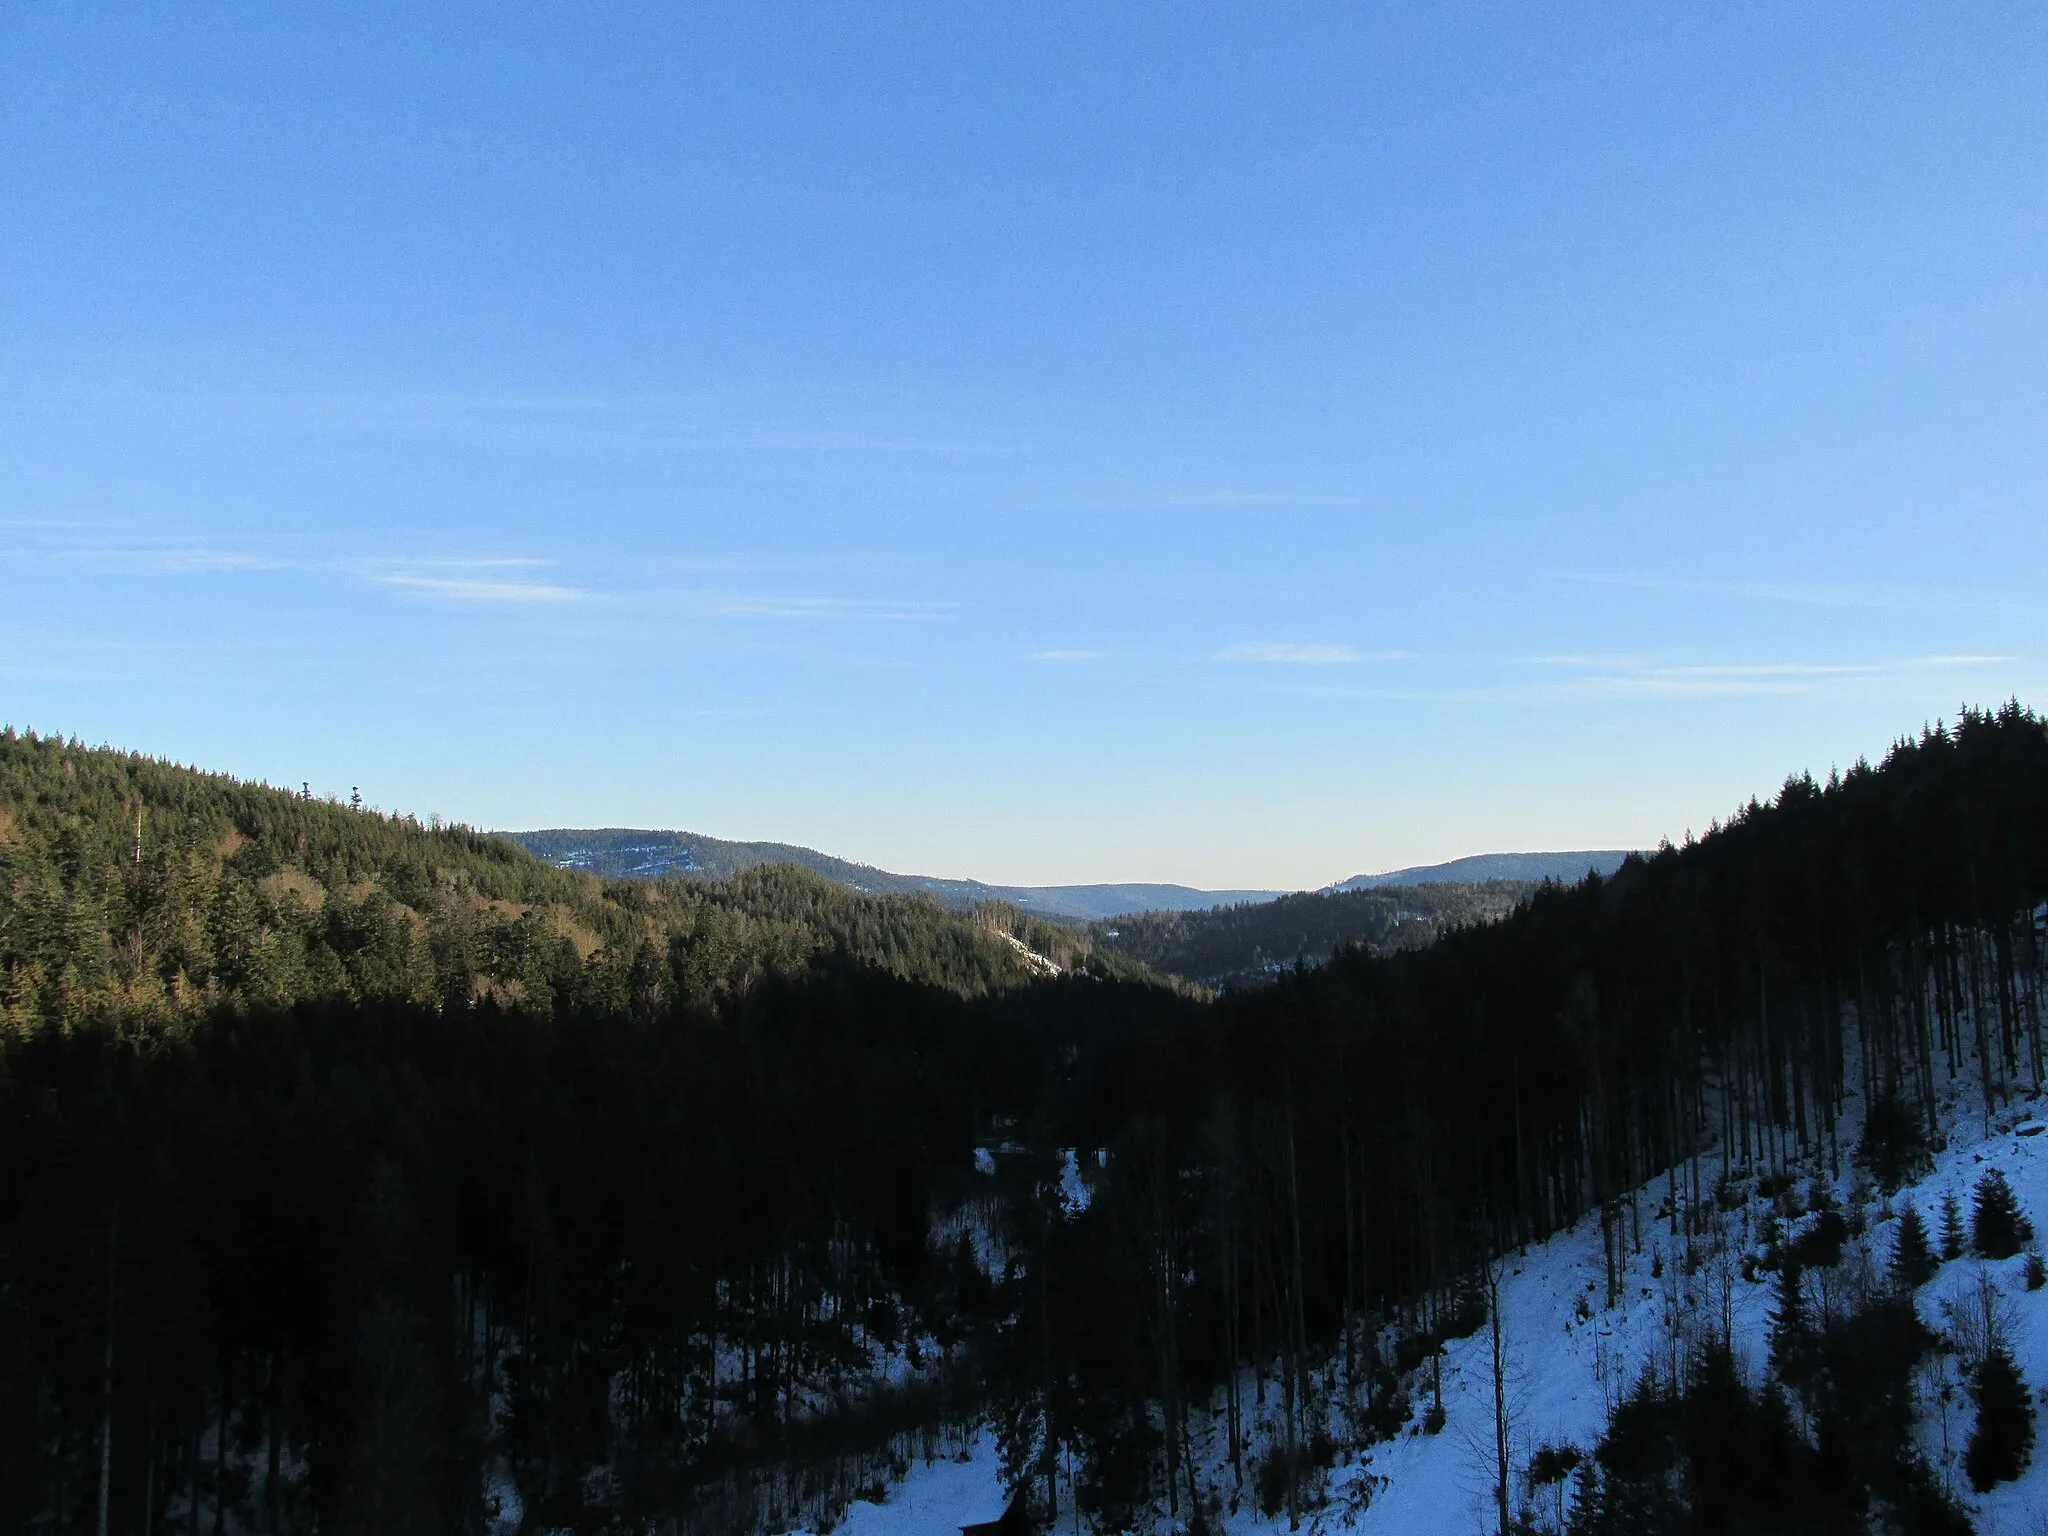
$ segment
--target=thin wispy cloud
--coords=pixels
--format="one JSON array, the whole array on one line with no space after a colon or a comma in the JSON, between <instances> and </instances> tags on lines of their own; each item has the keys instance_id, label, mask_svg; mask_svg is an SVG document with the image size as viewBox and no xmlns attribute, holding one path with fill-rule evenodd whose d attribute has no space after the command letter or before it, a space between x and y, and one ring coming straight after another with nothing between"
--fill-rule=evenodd
<instances>
[{"instance_id":1,"label":"thin wispy cloud","mask_svg":"<svg viewBox=\"0 0 2048 1536\"><path fill-rule=\"evenodd\" d=\"M1546 691L1674 696L1808 694L1844 687L1902 681L1941 671L1961 671L2010 663L2018 658L2002 655L1942 654L1869 662L1825 662L1790 660L1759 662L1678 663L1628 657L1550 656L1531 658L1531 664L1577 674L1540 687Z\"/></svg>"},{"instance_id":2,"label":"thin wispy cloud","mask_svg":"<svg viewBox=\"0 0 2048 1536\"><path fill-rule=\"evenodd\" d=\"M2021 605L1986 593L1923 589L1892 584L1807 582L1755 582L1702 580L1615 573L1572 571L1554 573L1554 579L1589 586L1691 595L1794 606L1885 611L2016 611Z\"/></svg>"},{"instance_id":3,"label":"thin wispy cloud","mask_svg":"<svg viewBox=\"0 0 2048 1536\"><path fill-rule=\"evenodd\" d=\"M689 591L645 594L653 599L669 599L702 616L806 621L869 620L892 622L929 622L947 617L957 607L952 603L896 599L760 592Z\"/></svg>"},{"instance_id":4,"label":"thin wispy cloud","mask_svg":"<svg viewBox=\"0 0 2048 1536\"><path fill-rule=\"evenodd\" d=\"M468 603L543 605L584 602L596 595L586 590L556 583L512 580L482 576L446 576L407 572L394 572L371 578L382 585L412 595Z\"/></svg>"},{"instance_id":5,"label":"thin wispy cloud","mask_svg":"<svg viewBox=\"0 0 2048 1536\"><path fill-rule=\"evenodd\" d=\"M343 579L398 598L460 607L540 610L572 607L713 621L918 623L945 619L958 609L956 603L899 597L778 590L767 584L708 586L664 584L658 574L690 571L759 576L802 571L803 564L732 556L700 561L684 557L638 564L628 580L607 579L602 570L571 580L557 573L558 562L544 557L517 555L454 555L370 558L310 558L239 549L91 545L0 551L0 556L57 561L119 576L173 580L205 575L252 576L283 573Z\"/></svg>"},{"instance_id":6,"label":"thin wispy cloud","mask_svg":"<svg viewBox=\"0 0 2048 1536\"><path fill-rule=\"evenodd\" d=\"M1287 511L1312 512L1354 510L1371 504L1371 497L1279 488L1168 486L1158 488L1110 489L1091 494L1062 497L1060 504L1066 508L1093 511L1137 513L1185 511L1235 512Z\"/></svg>"},{"instance_id":7,"label":"thin wispy cloud","mask_svg":"<svg viewBox=\"0 0 2048 1536\"><path fill-rule=\"evenodd\" d=\"M178 577L190 575L247 573L308 568L308 562L252 552L221 549L82 548L73 548L47 552L64 561L119 575Z\"/></svg>"},{"instance_id":8,"label":"thin wispy cloud","mask_svg":"<svg viewBox=\"0 0 2048 1536\"><path fill-rule=\"evenodd\" d=\"M1947 688L1951 679L1965 688L1980 689L1981 681L1972 674L2022 661L2011 655L1952 653L1863 662L1805 661L1676 662L1657 658L1604 655L1543 655L1480 665L1477 675L1397 686L1336 680L1290 681L1283 691L1300 697L1545 708L1568 702L1807 696L1923 697L1931 682ZM1521 677L1502 677L1500 666ZM1548 675L1530 677L1530 668Z\"/></svg>"},{"instance_id":9,"label":"thin wispy cloud","mask_svg":"<svg viewBox=\"0 0 2048 1536\"><path fill-rule=\"evenodd\" d=\"M1348 644L1251 641L1232 644L1216 652L1212 659L1221 662L1251 663L1299 666L1326 666L1359 664L1368 662L1411 659L1411 653L1399 651L1363 652Z\"/></svg>"}]
</instances>

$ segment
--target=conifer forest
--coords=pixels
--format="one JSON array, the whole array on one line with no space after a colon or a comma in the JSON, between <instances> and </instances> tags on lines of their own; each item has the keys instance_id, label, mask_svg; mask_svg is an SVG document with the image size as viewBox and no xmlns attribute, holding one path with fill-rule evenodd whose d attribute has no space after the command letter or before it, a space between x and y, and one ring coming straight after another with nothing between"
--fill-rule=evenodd
<instances>
[{"instance_id":1,"label":"conifer forest","mask_svg":"<svg viewBox=\"0 0 2048 1536\"><path fill-rule=\"evenodd\" d=\"M1393 1431L1440 1340L1482 1327L1500 1257L1590 1218L1602 1234L1609 1305L1647 1228L1682 1246L1742 1180L1857 1166L1896 1189L1940 1141L1937 1101L1960 1084L1985 1124L2048 1077L2048 725L2016 703L1926 730L1824 782L1798 773L1707 832L1569 888L1550 883L1445 919L1420 944L1344 948L1240 991L1176 973L1169 923L1135 944L1005 910L855 893L785 866L714 882L605 883L550 867L507 842L53 737L0 736L0 1531L178 1535L485 1531L496 1487L515 1490L528 1530L736 1532L829 1520L922 1434L992 1423L1019 1511L1076 1503L1101 1530L1130 1529L1148 1508L1200 1525L1194 1436L1215 1421L1239 1482L1288 1514L1340 1397L1361 1438ZM1859 1529L1880 1505L1897 1529L1951 1530L1960 1517L1901 1463L1891 1360L1915 1326L1878 1310L1808 1326L1793 1254L1776 1376L1835 1427L1815 1450L1790 1430L1785 1401L1709 1360L1684 1399L1646 1387L1618 1411L1580 1530ZM1701 1408L1807 1493L1803 1515L1722 1477L1696 1443ZM2032 1422L1985 1347L1980 1390L2021 1405L1971 1465L1994 1480L2029 1453ZM1958 1240L2017 1255L2028 1215L1987 1183ZM1250 1374L1280 1431L1256 1444L1225 1384ZM1915 1211L1913 1264L1936 1263L1941 1213ZM1686 1445L1697 1498L1666 1474Z\"/></svg>"}]
</instances>

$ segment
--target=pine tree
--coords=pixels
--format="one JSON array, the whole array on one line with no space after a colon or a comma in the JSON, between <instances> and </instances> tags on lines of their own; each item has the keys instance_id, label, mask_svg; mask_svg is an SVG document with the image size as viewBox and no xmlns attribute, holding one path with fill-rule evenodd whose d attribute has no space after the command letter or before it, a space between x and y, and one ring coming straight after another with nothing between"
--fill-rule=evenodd
<instances>
[{"instance_id":1,"label":"pine tree","mask_svg":"<svg viewBox=\"0 0 2048 1536\"><path fill-rule=\"evenodd\" d=\"M1933 1276L1939 1266L1929 1242L1924 1222L1913 1205L1909 1201L1900 1213L1890 1271L1891 1284L1901 1291L1914 1291Z\"/></svg>"},{"instance_id":2,"label":"pine tree","mask_svg":"<svg viewBox=\"0 0 2048 1536\"><path fill-rule=\"evenodd\" d=\"M2027 1464L2035 1436L2029 1391L2005 1345L1994 1342L1976 1373L1974 1385L1978 1408L1976 1425L1964 1454L1964 1467L1974 1490L1982 1494L1998 1483L2016 1478Z\"/></svg>"},{"instance_id":3,"label":"pine tree","mask_svg":"<svg viewBox=\"0 0 2048 1536\"><path fill-rule=\"evenodd\" d=\"M2031 1230L2002 1171L1994 1168L1987 1171L1975 1186L1971 1226L1971 1247L1981 1256L1992 1259L2008 1258L2018 1253L2031 1234Z\"/></svg>"},{"instance_id":4,"label":"pine tree","mask_svg":"<svg viewBox=\"0 0 2048 1536\"><path fill-rule=\"evenodd\" d=\"M1959 1202L1953 1191L1945 1191L1941 1200L1940 1254L1943 1261L1960 1258L1965 1251L1966 1241Z\"/></svg>"},{"instance_id":5,"label":"pine tree","mask_svg":"<svg viewBox=\"0 0 2048 1536\"><path fill-rule=\"evenodd\" d=\"M1796 1260L1787 1257L1780 1272L1777 1299L1770 1317L1769 1351L1772 1369L1780 1378L1795 1385L1804 1380L1811 1353L1812 1331L1805 1312L1801 1269Z\"/></svg>"},{"instance_id":6,"label":"pine tree","mask_svg":"<svg viewBox=\"0 0 2048 1536\"><path fill-rule=\"evenodd\" d=\"M1886 1194L1894 1193L1907 1179L1922 1171L1927 1163L1925 1135L1920 1119L1895 1092L1885 1092L1871 1104L1857 1156L1858 1163L1871 1171Z\"/></svg>"}]
</instances>

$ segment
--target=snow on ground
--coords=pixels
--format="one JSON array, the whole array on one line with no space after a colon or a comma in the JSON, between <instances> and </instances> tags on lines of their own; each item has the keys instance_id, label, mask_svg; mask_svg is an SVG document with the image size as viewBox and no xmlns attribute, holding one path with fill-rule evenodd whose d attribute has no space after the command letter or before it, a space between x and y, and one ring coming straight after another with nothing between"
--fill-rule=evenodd
<instances>
[{"instance_id":1,"label":"snow on ground","mask_svg":"<svg viewBox=\"0 0 2048 1536\"><path fill-rule=\"evenodd\" d=\"M1924 1218L1934 1215L1943 1191L1953 1190L1968 1213L1971 1188L1989 1168L2003 1169L2028 1218L2048 1237L2048 1136L2040 1133L2048 1102L2019 1104L1984 1138L1966 1142L1960 1133L1932 1176L1912 1191ZM1981 1272L1990 1274L1999 1289L2012 1352L2037 1399L2048 1384L2048 1289L2030 1292L2024 1286L2022 1257L2001 1261L1960 1260L1951 1262L1919 1293L1922 1315L1937 1329L1952 1326L1942 1304L1959 1308ZM1971 1495L1958 1469L1952 1470L1952 1484L1962 1495L1982 1536L2032 1536L2048 1528L2048 1419L2037 1412L2035 1455L2021 1477L1980 1497ZM1958 1460L1974 1417L1967 1399L1951 1412L1951 1441ZM1923 1439L1932 1457L1941 1449L1937 1414L1923 1416Z\"/></svg>"},{"instance_id":2,"label":"snow on ground","mask_svg":"<svg viewBox=\"0 0 2048 1536\"><path fill-rule=\"evenodd\" d=\"M984 1429L961 1453L966 1459L942 1456L929 1463L914 1463L905 1479L889 1487L883 1504L855 1500L833 1530L831 1536L957 1536L962 1525L996 1520L1004 1512L1005 1498L994 1437Z\"/></svg>"},{"instance_id":3,"label":"snow on ground","mask_svg":"<svg viewBox=\"0 0 2048 1536\"><path fill-rule=\"evenodd\" d=\"M999 931L998 936L1008 943L1025 961L1033 975L1057 977L1062 974L1062 968L1050 958L1034 950L1012 934Z\"/></svg>"},{"instance_id":4,"label":"snow on ground","mask_svg":"<svg viewBox=\"0 0 2048 1536\"><path fill-rule=\"evenodd\" d=\"M1507 1402L1515 1461L1522 1468L1540 1444L1570 1444L1589 1451L1602 1435L1610 1409L1652 1363L1668 1361L1692 1300L1694 1318L1708 1305L1718 1314L1723 1275L1704 1266L1689 1279L1683 1275L1668 1226L1646 1224L1643 1254L1629 1258L1618 1304L1603 1308L1606 1280L1597 1216L1511 1260L1501 1288ZM1341 1517L1321 1524L1379 1534L1493 1530L1494 1389L1489 1329L1483 1330L1448 1344L1442 1370L1446 1426L1434 1437L1418 1431L1428 1391L1418 1390L1409 1432L1370 1450L1363 1464L1337 1470L1332 1507ZM1765 1359L1772 1292L1768 1274L1752 1285L1735 1274L1728 1290L1737 1355L1756 1373ZM1363 1474L1382 1480L1363 1512L1344 1520L1347 1488ZM1268 1522L1241 1519L1228 1525L1233 1532L1268 1528Z\"/></svg>"},{"instance_id":5,"label":"snow on ground","mask_svg":"<svg viewBox=\"0 0 2048 1536\"><path fill-rule=\"evenodd\" d=\"M1762 1199L1721 1217L1729 1240L1718 1254L1701 1238L1692 1274L1681 1263L1687 1242L1657 1217L1667 1189L1661 1176L1641 1190L1642 1252L1628 1255L1618 1304L1604 1307L1606 1280L1597 1215L1508 1260L1500 1289L1513 1457L1519 1472L1539 1446L1567 1444L1589 1452L1602 1436L1610 1408L1652 1367L1666 1374L1694 1339L1726 1330L1751 1381L1763 1376L1776 1274L1741 1275L1740 1254L1758 1249ZM1446 1346L1442 1379L1446 1424L1435 1436L1420 1433L1430 1396L1427 1366L1412 1379L1414 1414L1399 1436L1364 1451L1340 1453L1325 1504L1303 1516L1303 1531L1418 1536L1492 1531L1493 1386L1489 1330L1483 1328ZM1897 1211L1911 1199L1938 1244L1941 1197L1953 1191L1967 1215L1974 1183L1991 1167L2003 1169L2028 1216L2048 1236L2048 1101L2018 1101L1988 1124L1967 1081L1945 1117L1951 1142L1931 1173L1888 1200L1864 1189L1867 1230L1845 1247L1843 1265L1889 1266ZM840 1536L952 1536L964 1522L994 1519L1004 1507L993 1438L984 1430L962 1461L917 1464L882 1504L855 1503L836 1529ZM1959 1388L1949 1409L1946 1454L1934 1372L1922 1384L1921 1442L1936 1470L1963 1501L1982 1536L2035 1536L2048 1530L2048 1415L2038 1422L2035 1457L2021 1478L1980 1497L1971 1493L1959 1465L1975 1414L1951 1357L1947 1375ZM2048 1289L2028 1292L2019 1257L1995 1263L1968 1258L1947 1262L1918 1295L1929 1325L1945 1333L1984 1273L1997 1285L2010 1345L2031 1388L2048 1388ZM1250 1485L1236 1493L1219 1423L1207 1432L1203 1476L1223 1506L1211 1526L1230 1536L1264 1536L1287 1529L1287 1518L1260 1515ZM1559 1488L1515 1491L1545 1525L1555 1528ZM1847 1212L1862 1181L1847 1164L1851 1127L1843 1129L1845 1165L1832 1190ZM1264 1435L1270 1435L1279 1393L1269 1384ZM1062 1508L1057 1530L1071 1530L1072 1511ZM1247 1422L1259 1423L1247 1382Z\"/></svg>"},{"instance_id":6,"label":"snow on ground","mask_svg":"<svg viewBox=\"0 0 2048 1536\"><path fill-rule=\"evenodd\" d=\"M1629 1255L1620 1303L1606 1310L1604 1265L1597 1215L1512 1259L1500 1290L1514 1464L1522 1470L1541 1444L1569 1444L1589 1452L1603 1432L1609 1409L1652 1365L1665 1372L1687 1333L1721 1332L1724 1306L1737 1358L1753 1382L1762 1379L1777 1284L1773 1272L1742 1278L1733 1246L1722 1261L1708 1254L1690 1277L1678 1261L1686 1241L1650 1215L1661 1204L1665 1182L1657 1178L1641 1191L1643 1253ZM1419 1434L1419 1418L1428 1401L1426 1368L1417 1381L1415 1417L1401 1435L1332 1470L1330 1502L1303 1521L1303 1529L1397 1536L1493 1531L1493 1386L1488 1329L1448 1345L1442 1371L1446 1426L1435 1436ZM2048 1103L2023 1100L1987 1125L1980 1109L1953 1103L1946 1118L1951 1143L1930 1174L1885 1202L1872 1191L1864 1208L1870 1227L1844 1251L1844 1264L1889 1265L1897 1209L1912 1199L1937 1243L1941 1196L1953 1191L1968 1217L1973 1185L1991 1167L2003 1169L2029 1218L2048 1236L2048 1134L2040 1134ZM2037 1421L2036 1454L2021 1478L1980 1497L1970 1491L1959 1462L1975 1416L1966 1392L1959 1391L1949 1414L1948 1450L1944 1459L1939 1406L1929 1381L1922 1388L1922 1443L1938 1472L1963 1502L1982 1536L2034 1536L2048 1529L2048 1417ZM1994 1263L1968 1258L1947 1262L1918 1295L1923 1317L1943 1332L1986 1272L1998 1287L2014 1356L2037 1397L2048 1384L2048 1290L2026 1291L2021 1257ZM1286 1519L1262 1517L1245 1501L1221 1523L1232 1536L1286 1529ZM1762 1202L1723 1219L1751 1248ZM1529 1496L1534 1514L1556 1521L1556 1487ZM1833 1187L1845 1207L1858 1179L1847 1165ZM1362 1509L1357 1494L1366 1478L1375 1479ZM1227 1490L1229 1473L1218 1466L1214 1485Z\"/></svg>"}]
</instances>

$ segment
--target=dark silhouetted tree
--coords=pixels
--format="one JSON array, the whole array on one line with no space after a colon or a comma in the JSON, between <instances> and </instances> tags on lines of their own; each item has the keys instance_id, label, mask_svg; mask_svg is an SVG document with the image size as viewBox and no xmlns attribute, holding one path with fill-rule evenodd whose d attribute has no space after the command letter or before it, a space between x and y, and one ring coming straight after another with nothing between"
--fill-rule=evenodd
<instances>
[{"instance_id":1,"label":"dark silhouetted tree","mask_svg":"<svg viewBox=\"0 0 2048 1536\"><path fill-rule=\"evenodd\" d=\"M1943 1192L1940 1206L1939 1248L1941 1260L1947 1261L1961 1258L1966 1251L1967 1235L1961 1213L1960 1201L1952 1190Z\"/></svg>"},{"instance_id":2,"label":"dark silhouetted tree","mask_svg":"<svg viewBox=\"0 0 2048 1536\"><path fill-rule=\"evenodd\" d=\"M1915 1206L1908 1201L1900 1213L1895 1234L1890 1273L1892 1284L1901 1291L1916 1290L1934 1275L1939 1266L1928 1240L1924 1223Z\"/></svg>"},{"instance_id":3,"label":"dark silhouetted tree","mask_svg":"<svg viewBox=\"0 0 2048 1536\"><path fill-rule=\"evenodd\" d=\"M1977 1422L1964 1453L1964 1467L1973 1488L1980 1493L2018 1476L2028 1461L2034 1438L2033 1410L2027 1387L2003 1342L1994 1342L1977 1368L1972 1385L1977 1404Z\"/></svg>"},{"instance_id":4,"label":"dark silhouetted tree","mask_svg":"<svg viewBox=\"0 0 2048 1536\"><path fill-rule=\"evenodd\" d=\"M2031 1226L2023 1215L2009 1183L2001 1170L1993 1168L1986 1171L1975 1186L1971 1222L1971 1246L1977 1254L1990 1259L2005 1259L2017 1254L2032 1234Z\"/></svg>"}]
</instances>

